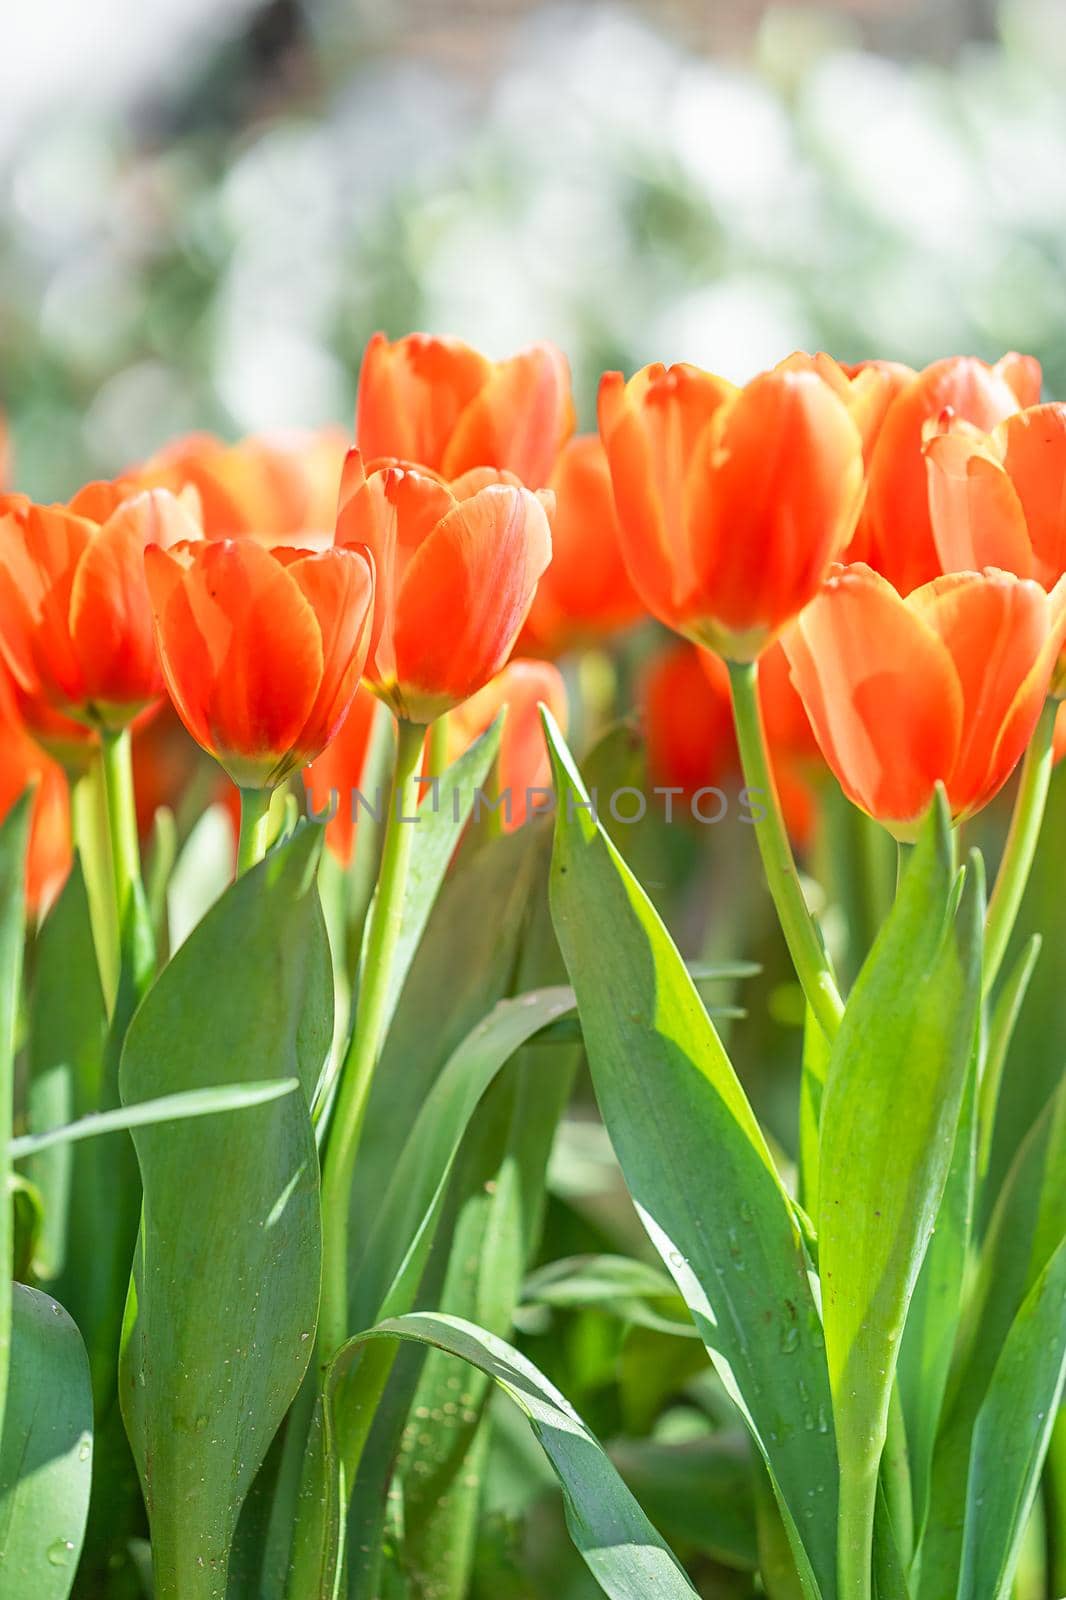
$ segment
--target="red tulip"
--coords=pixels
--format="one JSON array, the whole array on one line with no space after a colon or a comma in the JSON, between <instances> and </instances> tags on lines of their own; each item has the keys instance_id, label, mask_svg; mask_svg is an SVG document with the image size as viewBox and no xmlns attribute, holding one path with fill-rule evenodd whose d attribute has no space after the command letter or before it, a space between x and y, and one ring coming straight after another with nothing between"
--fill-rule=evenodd
<instances>
[{"instance_id":1,"label":"red tulip","mask_svg":"<svg viewBox=\"0 0 1066 1600\"><path fill-rule=\"evenodd\" d=\"M26 901L31 914L42 914L62 887L71 866L72 852L69 789L62 767L47 756L26 732L17 713L11 684L0 670L0 819L7 813L30 784L37 784L32 806L26 864Z\"/></svg>"},{"instance_id":2,"label":"red tulip","mask_svg":"<svg viewBox=\"0 0 1066 1600\"><path fill-rule=\"evenodd\" d=\"M1036 583L994 570L941 577L902 598L886 580L863 564L838 568L783 641L793 675L824 756L850 799L902 838L912 837L931 801L937 781L944 783L953 818L962 819L980 810L1002 787L1030 740L1047 695L1051 673L1066 632L1066 579L1049 595Z\"/></svg>"},{"instance_id":3,"label":"red tulip","mask_svg":"<svg viewBox=\"0 0 1066 1600\"><path fill-rule=\"evenodd\" d=\"M151 608L142 564L148 544L166 546L199 535L199 528L183 501L162 489L128 496L122 485L90 484L67 505L38 506L16 495L0 501L0 650L14 680L21 712L32 731L44 740L82 742L70 719L96 729L121 729L162 694L164 687L153 638Z\"/></svg>"},{"instance_id":4,"label":"red tulip","mask_svg":"<svg viewBox=\"0 0 1066 1600\"><path fill-rule=\"evenodd\" d=\"M627 626L644 615L644 607L629 578L622 555L620 537L606 455L597 435L574 437L563 450L549 483L556 500L552 523L552 561L540 581L518 648L540 655L555 656L574 646L591 643Z\"/></svg>"},{"instance_id":5,"label":"red tulip","mask_svg":"<svg viewBox=\"0 0 1066 1600\"><path fill-rule=\"evenodd\" d=\"M359 687L347 715L337 735L303 773L310 805L319 816L332 812L326 826L326 844L333 854L345 867L351 862L355 845L357 818L355 791L360 790L377 712L380 706L378 699L365 687ZM376 809L375 796L367 795L368 804Z\"/></svg>"},{"instance_id":6,"label":"red tulip","mask_svg":"<svg viewBox=\"0 0 1066 1600\"><path fill-rule=\"evenodd\" d=\"M373 603L373 566L365 551L352 548L309 553L285 547L270 552L251 540L222 540L151 549L144 556L161 662L169 693L186 728L242 788L271 788L314 759L337 733L356 692L368 645Z\"/></svg>"},{"instance_id":7,"label":"red tulip","mask_svg":"<svg viewBox=\"0 0 1066 1600\"><path fill-rule=\"evenodd\" d=\"M535 344L497 364L458 340L413 333L391 344L380 332L367 345L360 377L356 429L358 446L365 462L376 463L380 458L401 459L453 479L477 467L491 467L512 473L534 490L547 484L560 450L575 426L567 360L554 345Z\"/></svg>"},{"instance_id":8,"label":"red tulip","mask_svg":"<svg viewBox=\"0 0 1066 1600\"><path fill-rule=\"evenodd\" d=\"M674 630L734 660L753 660L816 592L830 564L851 537L863 489L862 439L844 404L815 372L782 368L762 375L740 390L692 367L647 367L626 385L618 373L605 375L600 390L600 429L608 455L626 562L632 579L650 610Z\"/></svg>"},{"instance_id":9,"label":"red tulip","mask_svg":"<svg viewBox=\"0 0 1066 1600\"><path fill-rule=\"evenodd\" d=\"M366 474L358 451L352 451L345 465L336 535L337 544L361 543L373 553L377 577L374 617L366 674L369 683L401 719L426 724L468 698L502 670L527 615L538 581L552 555L546 502L507 475L488 470L470 473L450 485L436 475L405 463L385 463Z\"/></svg>"}]
</instances>

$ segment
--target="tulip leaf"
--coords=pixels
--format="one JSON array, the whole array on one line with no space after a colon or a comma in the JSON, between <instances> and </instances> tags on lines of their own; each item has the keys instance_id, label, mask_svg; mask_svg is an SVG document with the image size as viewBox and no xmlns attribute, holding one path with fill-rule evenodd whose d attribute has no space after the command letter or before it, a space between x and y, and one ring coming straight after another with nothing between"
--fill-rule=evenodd
<instances>
[{"instance_id":1,"label":"tulip leaf","mask_svg":"<svg viewBox=\"0 0 1066 1600\"><path fill-rule=\"evenodd\" d=\"M655 1266L626 1257L603 1255L563 1259L542 1267L528 1277L523 1288L523 1302L561 1309L599 1309L637 1326L691 1340L699 1337L671 1278Z\"/></svg>"},{"instance_id":2,"label":"tulip leaf","mask_svg":"<svg viewBox=\"0 0 1066 1600\"><path fill-rule=\"evenodd\" d=\"M380 1340L407 1340L434 1347L469 1363L494 1380L522 1411L563 1487L564 1508L572 1539L601 1590L613 1600L693 1600L696 1591L628 1489L600 1445L567 1402L530 1361L503 1340L459 1318L441 1314L416 1313L388 1320L346 1345L340 1355L351 1362L360 1346Z\"/></svg>"},{"instance_id":3,"label":"tulip leaf","mask_svg":"<svg viewBox=\"0 0 1066 1600\"><path fill-rule=\"evenodd\" d=\"M976 1420L969 1463L961 1571L957 1600L1008 1600L1022 1540L1066 1378L1066 1244L1064 1237L1029 1291L1007 1333Z\"/></svg>"},{"instance_id":4,"label":"tulip leaf","mask_svg":"<svg viewBox=\"0 0 1066 1600\"><path fill-rule=\"evenodd\" d=\"M654 1244L682 1295L727 1390L740 1410L768 1466L806 1592L831 1600L836 1594L835 1540L837 1469L822 1332L800 1228L760 1130L695 986L649 900L589 811L579 775L553 721L545 714L556 779L557 811L550 897L557 936L575 989L596 1096L626 1181Z\"/></svg>"},{"instance_id":5,"label":"tulip leaf","mask_svg":"<svg viewBox=\"0 0 1066 1600\"><path fill-rule=\"evenodd\" d=\"M35 1600L66 1600L72 1589L85 1531L92 1473L93 1407L88 1361L79 1331L58 1302L42 1292L17 1283L12 1286L13 1324L10 1389L0 1444L0 1593Z\"/></svg>"},{"instance_id":6,"label":"tulip leaf","mask_svg":"<svg viewBox=\"0 0 1066 1600\"><path fill-rule=\"evenodd\" d=\"M178 951L135 1016L123 1052L121 1083L127 1105L201 1087L298 1078L301 1090L250 1108L132 1130L144 1186L144 1209L122 1348L122 1408L140 1474L151 1528L156 1600L212 1600L225 1593L229 1551L240 1506L307 1369L313 1346L320 1278L319 1173L308 1104L331 1041L333 1018L331 965L315 880L321 830L306 826L228 889Z\"/></svg>"},{"instance_id":7,"label":"tulip leaf","mask_svg":"<svg viewBox=\"0 0 1066 1600\"><path fill-rule=\"evenodd\" d=\"M921 1555L921 1600L936 1600L947 1585L955 1583L960 1559L968 1463L976 1421L1012 1323L1057 1247L1062 1234L1062 1198L1066 1190L1066 1087L1063 1083L1021 1145L1001 1193L982 1244L973 1281L961 1319L944 1408L944 1417L934 1454L929 1517Z\"/></svg>"},{"instance_id":8,"label":"tulip leaf","mask_svg":"<svg viewBox=\"0 0 1066 1600\"><path fill-rule=\"evenodd\" d=\"M523 1043L574 1004L572 992L562 986L500 1002L455 1050L421 1107L381 1204L353 1291L352 1319L370 1322L408 1311L413 1304L442 1212L450 1178L470 1120L493 1081ZM382 1348L347 1380L349 1362L335 1358L331 1397L309 1441L305 1471L305 1493L320 1495L323 1516L318 1528L304 1518L287 1593L294 1597L330 1595L342 1554L348 1491L365 1443L373 1413L388 1381L395 1352Z\"/></svg>"},{"instance_id":9,"label":"tulip leaf","mask_svg":"<svg viewBox=\"0 0 1066 1600\"><path fill-rule=\"evenodd\" d=\"M269 1103L295 1091L300 1085L296 1077L182 1091L137 1104L131 1104L113 1111L94 1114L36 1135L27 1135L11 1140L10 1153L16 1159L114 1132L213 1115Z\"/></svg>"},{"instance_id":10,"label":"tulip leaf","mask_svg":"<svg viewBox=\"0 0 1066 1600\"><path fill-rule=\"evenodd\" d=\"M25 862L32 794L26 791L0 825L0 1428L3 1428L12 1335L13 1219L9 1180L10 1166L9 1145L12 1129L14 1097L14 1066L24 939L24 884Z\"/></svg>"},{"instance_id":11,"label":"tulip leaf","mask_svg":"<svg viewBox=\"0 0 1066 1600\"><path fill-rule=\"evenodd\" d=\"M841 1569L860 1596L869 1575L878 1468L886 1436L889 1403L906 1314L947 1181L978 1019L984 898L979 860L968 870L957 915L953 913L957 889L949 818L939 798L921 832L892 910L856 982L832 1052L822 1109L818 1233L825 1331L841 1469Z\"/></svg>"}]
</instances>

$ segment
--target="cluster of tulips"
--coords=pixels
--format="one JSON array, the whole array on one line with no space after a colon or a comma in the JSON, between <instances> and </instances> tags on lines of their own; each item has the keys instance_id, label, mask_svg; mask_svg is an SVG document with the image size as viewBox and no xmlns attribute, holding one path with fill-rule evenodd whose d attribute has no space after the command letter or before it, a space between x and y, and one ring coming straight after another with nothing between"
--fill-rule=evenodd
<instances>
[{"instance_id":1,"label":"cluster of tulips","mask_svg":"<svg viewBox=\"0 0 1066 1600\"><path fill-rule=\"evenodd\" d=\"M371 1576L361 1575L346 1517L389 1376L352 1345L374 1319L471 1359L467 1323L419 1320L404 1274L422 1246L411 1233L386 1296L360 1298L352 1198L368 1109L403 982L470 807L464 798L433 868L414 866L427 785L496 764L508 808L490 843L538 823L530 796L557 788L552 911L604 1122L667 1271L658 1295L680 1294L751 1431L783 1539L775 1562L761 1551L762 1592L811 1600L996 1600L1007 1593L1062 1382L1040 1368L1041 1418L999 1529L968 1509L989 1447L974 1400L964 1444L939 1461L977 1235L961 1240L924 1309L940 1340L897 1377L904 1322L956 1167L966 1112L992 1078L980 1018L1006 955L1033 859L1055 754L1057 695L1066 694L1066 404L1040 402L1040 369L1030 357L944 359L925 369L795 354L741 387L688 364L602 378L596 434L577 435L566 358L547 343L495 363L455 339L375 336L364 355L355 430L239 442L192 436L60 505L0 496L0 804L29 828L18 877L41 946L73 869L87 877L107 1011L99 1111L135 1135L145 1202L125 1328L93 1371L98 1426L117 1387L147 1509L156 1598L375 1595L385 1534ZM356 807L374 767L393 776L353 955L333 952L350 1003L303 1085L316 1215L296 1353L252 1434L223 1445L229 1511L204 1530L190 1485L227 1424L176 1395L199 1354L181 1330L194 1289L160 1268L159 1150L178 1124L241 1136L242 1118L283 1116L256 1077L255 1098L147 1114L149 1099L218 1085L157 1074L168 975L140 856L163 814L218 799L235 818L235 885L206 920L272 892L321 819L334 873L363 872ZM573 662L631 637L652 618L678 638L647 628L636 679L651 771L665 794L695 795L740 769L770 892L807 1006L805 1113L799 1200L785 1192L708 1017L686 1011L692 981L597 819L562 735L607 719ZM692 1595L689 1580L626 1490L566 1456L565 1435L587 1437L560 1397L489 1330L481 1361L526 1408L565 1487L575 1539L603 1592L626 1599ZM899 840L902 886L849 1000L796 870L831 773L848 800ZM245 1580L233 1540L249 1487L282 1420L294 1453L283 1555ZM953 860L955 829L989 804L1022 762L1014 816L987 918L972 863L961 890ZM645 1138L694 1140L693 1169L726 1164L734 1180L678 1212L640 1165ZM884 1143L904 1103L915 1121L903 1200L864 1142L854 1107L863 1094ZM724 1288L739 1252L700 1261L730 1208L758 1238L758 1270ZM752 1327L764 1313L779 1352L800 1349L787 1399L760 1375ZM69 1593L82 1535L64 1535L38 1586L0 1588L33 1600ZM721 1112L654 1107L683 1058ZM870 1279L862 1311L838 1286L853 1254ZM124 1286L137 1233L137 1200L115 1247ZM181 1379L161 1377L152 1330L165 1326ZM831 1190L873 1185L846 1226ZM570 990L546 989L545 1028L574 1003ZM24 1152L57 1133L29 1115ZM892 1476L903 1436L911 1447L911 1481ZM290 1081L302 1044L286 1046L275 1076ZM271 1230L293 1187L269 1186ZM1058 1258L1050 1245L1017 1296L1038 1281ZM222 769L204 785L197 745ZM188 1026L231 1032L207 1010ZM883 1024L888 1058L866 1059Z\"/></svg>"}]
</instances>

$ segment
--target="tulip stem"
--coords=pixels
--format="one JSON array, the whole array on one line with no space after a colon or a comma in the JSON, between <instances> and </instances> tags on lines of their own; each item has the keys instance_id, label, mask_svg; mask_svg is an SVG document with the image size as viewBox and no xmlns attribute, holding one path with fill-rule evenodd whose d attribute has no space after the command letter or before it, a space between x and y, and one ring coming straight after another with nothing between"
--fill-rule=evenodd
<instances>
[{"instance_id":1,"label":"tulip stem","mask_svg":"<svg viewBox=\"0 0 1066 1600\"><path fill-rule=\"evenodd\" d=\"M404 903L419 788L418 778L425 731L421 725L399 720L393 775L378 880L369 915L354 1028L341 1072L332 1124L328 1135L322 1187L323 1225L323 1282L319 1334L320 1372L324 1370L348 1335L348 1245L350 1196L359 1142L373 1078L387 1029L390 978L403 920Z\"/></svg>"},{"instance_id":2,"label":"tulip stem","mask_svg":"<svg viewBox=\"0 0 1066 1600\"><path fill-rule=\"evenodd\" d=\"M989 905L986 927L984 966L984 984L986 993L990 991L997 977L1008 947L1032 867L1045 811L1053 763L1053 749L1057 702L1049 699L1046 703L1024 758L1007 838Z\"/></svg>"},{"instance_id":3,"label":"tulip stem","mask_svg":"<svg viewBox=\"0 0 1066 1600\"><path fill-rule=\"evenodd\" d=\"M107 815L119 948L118 981L115 1015L122 1033L136 1003L149 984L154 966L153 936L142 881L129 729L101 731L100 762Z\"/></svg>"},{"instance_id":4,"label":"tulip stem","mask_svg":"<svg viewBox=\"0 0 1066 1600\"><path fill-rule=\"evenodd\" d=\"M238 879L265 857L269 836L269 825L272 794L270 789L242 788L240 790L240 824L236 871Z\"/></svg>"},{"instance_id":5,"label":"tulip stem","mask_svg":"<svg viewBox=\"0 0 1066 1600\"><path fill-rule=\"evenodd\" d=\"M758 696L758 663L729 663L737 740L745 782L752 797L756 834L769 887L795 970L815 1018L829 1040L835 1038L844 1008L819 932L804 897L781 810L780 800L770 765Z\"/></svg>"}]
</instances>

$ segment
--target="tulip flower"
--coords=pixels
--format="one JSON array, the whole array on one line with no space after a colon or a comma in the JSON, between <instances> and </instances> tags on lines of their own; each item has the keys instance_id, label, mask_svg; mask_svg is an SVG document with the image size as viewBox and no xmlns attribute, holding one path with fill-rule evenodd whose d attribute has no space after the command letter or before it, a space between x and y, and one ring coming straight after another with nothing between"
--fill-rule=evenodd
<instances>
[{"instance_id":1,"label":"tulip flower","mask_svg":"<svg viewBox=\"0 0 1066 1600\"><path fill-rule=\"evenodd\" d=\"M164 679L184 726L243 790L270 789L297 768L312 761L337 733L356 692L369 640L373 601L373 565L366 552L357 548L310 553L284 547L271 552L250 540L219 540L149 548L144 559Z\"/></svg>"},{"instance_id":2,"label":"tulip flower","mask_svg":"<svg viewBox=\"0 0 1066 1600\"><path fill-rule=\"evenodd\" d=\"M568 363L562 352L549 343L538 343L497 364L456 339L413 333L391 344L380 332L371 338L364 355L359 385L356 430L357 445L365 462L398 458L453 479L482 466L514 473L526 486L535 489L546 486L560 450L575 427Z\"/></svg>"},{"instance_id":3,"label":"tulip flower","mask_svg":"<svg viewBox=\"0 0 1066 1600\"><path fill-rule=\"evenodd\" d=\"M649 774L656 786L681 790L687 799L704 787L719 787L737 773L737 757L728 674L722 659L683 641L671 641L648 662L639 684L639 703L646 744Z\"/></svg>"},{"instance_id":4,"label":"tulip flower","mask_svg":"<svg viewBox=\"0 0 1066 1600\"><path fill-rule=\"evenodd\" d=\"M823 351L810 356L804 352L796 352L779 364L778 370L810 371L821 377L846 405L862 437L864 459L869 462L890 406L898 394L916 375L913 369L901 363L882 360L870 360L854 364L839 363Z\"/></svg>"},{"instance_id":5,"label":"tulip flower","mask_svg":"<svg viewBox=\"0 0 1066 1600\"><path fill-rule=\"evenodd\" d=\"M535 791L551 792L550 760L540 715L540 704L546 705L565 734L568 722L568 698L562 675L552 663L541 660L514 659L489 683L452 712L447 719L447 759L454 762L491 724L504 706L507 712L501 736L497 768L500 791L510 799L500 809L504 831L518 829L538 807Z\"/></svg>"},{"instance_id":6,"label":"tulip flower","mask_svg":"<svg viewBox=\"0 0 1066 1600\"><path fill-rule=\"evenodd\" d=\"M375 721L381 703L368 689L361 686L356 693L348 713L337 735L303 773L309 803L319 817L330 814L326 826L326 845L341 865L349 866L354 853L357 821L353 800L361 786ZM368 796L369 804L374 805L373 797Z\"/></svg>"},{"instance_id":7,"label":"tulip flower","mask_svg":"<svg viewBox=\"0 0 1066 1600\"><path fill-rule=\"evenodd\" d=\"M782 368L763 374L740 390L696 368L652 366L625 383L618 372L602 379L599 404L600 430L608 456L626 563L635 587L653 613L678 632L734 661L753 661L816 592L828 568L852 536L863 487L862 438L844 403L815 372Z\"/></svg>"},{"instance_id":8,"label":"tulip flower","mask_svg":"<svg viewBox=\"0 0 1066 1600\"><path fill-rule=\"evenodd\" d=\"M385 463L366 474L358 451L348 455L342 482L336 544L363 543L373 554L377 577L373 626L366 668L367 681L401 720L428 724L487 684L503 668L528 613L538 580L551 560L550 495L543 500L508 475L486 469L468 474L450 485L436 475L405 463Z\"/></svg>"},{"instance_id":9,"label":"tulip flower","mask_svg":"<svg viewBox=\"0 0 1066 1600\"><path fill-rule=\"evenodd\" d=\"M644 614L644 606L633 587L625 567L606 456L597 435L572 438L560 455L549 484L556 497L552 522L552 562L540 582L518 648L538 655L556 656L575 646L592 643L634 622Z\"/></svg>"},{"instance_id":10,"label":"tulip flower","mask_svg":"<svg viewBox=\"0 0 1066 1600\"><path fill-rule=\"evenodd\" d=\"M904 596L865 564L838 568L783 640L791 670L823 754L848 797L901 839L912 839L940 781L944 784L952 816L959 821L982 809L1002 787L1030 741L1046 699L1052 669L1066 633L1066 579L1048 595L1038 584L995 569L942 576Z\"/></svg>"},{"instance_id":11,"label":"tulip flower","mask_svg":"<svg viewBox=\"0 0 1066 1600\"><path fill-rule=\"evenodd\" d=\"M153 638L151 607L142 563L148 544L163 546L199 537L199 526L186 503L163 489L127 495L124 486L101 483L88 485L67 505L37 505L15 495L0 500L0 651L15 684L20 712L35 735L52 744L83 743L75 724L100 732L121 730L165 692Z\"/></svg>"},{"instance_id":12,"label":"tulip flower","mask_svg":"<svg viewBox=\"0 0 1066 1600\"><path fill-rule=\"evenodd\" d=\"M26 864L26 896L28 909L34 914L42 914L58 893L70 870L72 850L69 789L62 767L43 752L21 724L12 685L0 669L0 818L4 817L30 784L37 784L32 806Z\"/></svg>"},{"instance_id":13,"label":"tulip flower","mask_svg":"<svg viewBox=\"0 0 1066 1600\"><path fill-rule=\"evenodd\" d=\"M888 578L902 594L934 578L941 570L929 512L926 464L921 453L924 440L937 430L938 420L947 409L957 419L987 431L1013 413L1039 400L1040 367L1033 359L1011 353L993 366L967 356L936 361L901 388L889 405L870 456L866 499L856 536L845 558L850 561L862 559Z\"/></svg>"},{"instance_id":14,"label":"tulip flower","mask_svg":"<svg viewBox=\"0 0 1066 1600\"><path fill-rule=\"evenodd\" d=\"M312 432L290 432L250 437L230 446L206 433L180 438L127 475L127 481L141 487L164 487L176 492L191 486L199 496L204 536L210 538L254 537L269 548L285 545L321 549L331 543L339 482L347 445L342 429L334 428Z\"/></svg>"},{"instance_id":15,"label":"tulip flower","mask_svg":"<svg viewBox=\"0 0 1066 1600\"><path fill-rule=\"evenodd\" d=\"M937 552L944 572L993 565L1033 579L1050 590L1066 570L1066 404L1045 404L1014 413L987 435L970 428L949 426L926 442L930 516Z\"/></svg>"}]
</instances>

